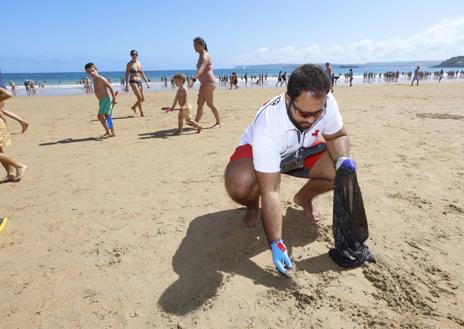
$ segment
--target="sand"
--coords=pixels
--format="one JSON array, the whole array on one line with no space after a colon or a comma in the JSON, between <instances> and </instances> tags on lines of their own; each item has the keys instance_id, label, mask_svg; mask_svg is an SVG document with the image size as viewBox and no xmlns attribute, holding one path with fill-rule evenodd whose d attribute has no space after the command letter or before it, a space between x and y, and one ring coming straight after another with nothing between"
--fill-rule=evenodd
<instances>
[{"instance_id":1,"label":"sand","mask_svg":"<svg viewBox=\"0 0 464 329\"><path fill-rule=\"evenodd\" d=\"M101 141L95 138L104 133L96 120L97 102L93 95L48 97L16 97L5 105L31 122L27 134L12 134L13 146L6 151L30 168L21 183L0 184L0 213L11 219L0 236L0 328L459 328L464 326L464 154L464 102L463 83L422 85L417 88L406 85L379 85L336 88L335 92L352 142L352 154L359 166L358 176L370 225L370 238L367 243L379 261L353 270L338 268L326 254L332 243L332 197L329 192L315 201L322 214L322 221L317 225L304 220L302 210L290 202L304 180L283 176L281 191L284 220L284 238L299 271L292 280L281 278L274 268L262 229L243 230L238 227L245 210L228 198L223 185L223 171L240 135L262 103L279 93L281 89L217 90L216 101L224 122L224 128L204 130L199 136L192 130L179 137L172 136L178 122L175 113L163 113L160 108L171 104L174 92L151 93L147 97L145 118L135 117L129 108L134 99L132 95L121 95L113 117L118 137ZM215 119L206 108L202 125L211 126ZM20 126L9 120L10 130L20 132ZM193 91L189 102L195 103Z\"/></svg>"}]
</instances>

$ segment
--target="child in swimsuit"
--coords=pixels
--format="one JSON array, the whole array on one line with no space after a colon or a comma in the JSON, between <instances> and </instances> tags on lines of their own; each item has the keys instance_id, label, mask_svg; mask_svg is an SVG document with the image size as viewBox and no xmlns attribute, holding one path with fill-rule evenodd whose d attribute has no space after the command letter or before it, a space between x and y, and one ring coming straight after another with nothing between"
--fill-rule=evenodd
<instances>
[{"instance_id":1,"label":"child in swimsuit","mask_svg":"<svg viewBox=\"0 0 464 329\"><path fill-rule=\"evenodd\" d=\"M19 163L5 154L3 148L7 146L11 145L10 134L3 116L3 102L7 100L12 97L11 93L7 89L0 85L0 162L7 171L7 176L0 179L0 182L4 183L13 181L14 182L19 182L22 178L24 174L27 169L27 165Z\"/></svg>"},{"instance_id":2,"label":"child in swimsuit","mask_svg":"<svg viewBox=\"0 0 464 329\"><path fill-rule=\"evenodd\" d=\"M191 108L191 104L187 100L187 91L184 85L186 81L186 76L183 74L178 74L174 76L174 81L175 85L179 88L174 99L171 109L173 110L178 101L180 107L178 119L178 130L176 135L181 135L182 133L183 121L185 120L190 125L197 128L197 133L201 132L202 128L196 121L192 119Z\"/></svg>"},{"instance_id":3,"label":"child in swimsuit","mask_svg":"<svg viewBox=\"0 0 464 329\"><path fill-rule=\"evenodd\" d=\"M108 127L107 120L110 116L113 108L116 103L116 96L114 91L111 85L106 78L100 76L96 67L93 63L89 63L85 65L85 70L88 75L93 79L95 95L99 101L99 109L97 117L106 131L102 138L115 137L114 126ZM112 96L112 101L109 96L107 89L109 89Z\"/></svg>"}]
</instances>

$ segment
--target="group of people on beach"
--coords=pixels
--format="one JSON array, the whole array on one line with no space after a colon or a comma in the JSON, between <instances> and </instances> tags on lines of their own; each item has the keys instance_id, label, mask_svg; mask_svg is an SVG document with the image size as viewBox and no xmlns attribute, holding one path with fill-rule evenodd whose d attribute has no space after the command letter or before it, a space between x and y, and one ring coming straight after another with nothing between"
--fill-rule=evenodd
<instances>
[{"instance_id":1,"label":"group of people on beach","mask_svg":"<svg viewBox=\"0 0 464 329\"><path fill-rule=\"evenodd\" d=\"M84 77L78 81L78 84L82 85L84 89L84 93L93 93L94 91L93 81L86 77Z\"/></svg>"},{"instance_id":2,"label":"group of people on beach","mask_svg":"<svg viewBox=\"0 0 464 329\"><path fill-rule=\"evenodd\" d=\"M188 125L190 125L196 128L198 133L203 129L199 124L203 114L203 109L205 104L211 109L216 121L212 128L217 128L221 127L221 122L217 108L214 105L214 91L216 87L216 79L213 72L212 65L212 59L208 52L207 45L203 38L198 37L193 40L194 49L199 55L196 67L197 73L187 81L187 77L181 73L174 76L173 81L178 89L172 105L173 106L162 108L167 112L178 110L178 129L176 135L180 135L182 132L184 119ZM93 81L94 91L99 103L98 119L105 130L105 134L101 138L106 138L115 136L114 126L112 120L112 111L117 102L116 99L117 94L107 79L99 75L96 65L88 62L85 66L85 71ZM143 117L144 116L143 105L145 101L143 82L146 84L146 88L150 88L149 81L144 72L141 63L138 59L138 50L131 50L130 54L131 60L127 63L124 82L124 88L127 93L130 87L136 98L135 102L131 107L133 112ZM192 118L191 111L192 107L188 100L188 93L185 85L187 82L190 89L197 80L199 80L200 86L197 101L197 110L195 119ZM181 108L174 108L178 103ZM108 90L111 94L111 99L108 93Z\"/></svg>"},{"instance_id":3,"label":"group of people on beach","mask_svg":"<svg viewBox=\"0 0 464 329\"><path fill-rule=\"evenodd\" d=\"M440 82L445 78L449 80L464 78L464 70L451 70L445 71L441 69L433 71L429 70L409 71L402 71L398 70L381 72L366 71L361 74L363 84L382 83L398 83L400 80L412 82L412 79L416 76L415 82L421 80L436 80ZM278 75L265 73L261 74L248 74L248 72L237 74L235 71L230 74L220 74L217 78L219 86L229 89L238 89L240 85L244 87L251 86L263 87L269 85L268 81L268 77L275 78L276 82L275 86L286 87L288 76L286 72L279 71ZM345 73L335 73L330 63L325 63L325 71L331 80L332 86L336 86L339 82L340 78L344 77L344 81L345 85L353 86L354 74L352 67ZM27 95L37 95L37 87L43 92L47 81L39 82L29 79L24 80L25 91ZM77 85L82 86L84 93L93 93L93 86L92 81L85 77L76 81ZM160 79L162 86L166 87L176 88L174 80L174 74L170 76L161 76ZM122 92L130 89L126 87L127 81L125 77L119 77ZM14 96L17 94L17 86L14 81L10 81L9 85ZM147 89L153 83L149 76L144 76L147 80ZM188 82L192 77L186 76ZM61 85L61 81L58 81L58 85ZM111 83L111 79L107 80Z\"/></svg>"},{"instance_id":4,"label":"group of people on beach","mask_svg":"<svg viewBox=\"0 0 464 329\"><path fill-rule=\"evenodd\" d=\"M294 271L294 266L283 240L280 192L281 174L306 179L305 183L293 198L294 203L302 208L308 220L316 221L319 215L313 204L314 197L333 190L337 185L336 178L340 172L356 175L357 167L350 155L350 141L336 100L332 92L335 81L332 67L328 62L324 70L317 65L305 64L294 70L287 81L286 73L279 72L277 84L286 85L286 91L274 97L261 106L254 118L244 131L225 169L224 178L226 191L234 201L247 207L242 222L242 228L254 228L261 217L274 264L281 275L290 276ZM213 102L216 82L212 67L212 60L205 41L199 37L193 40L194 49L199 55L194 76L188 79L182 72L172 77L177 91L171 106L163 108L166 112L178 111L178 123L177 136L182 133L184 121L201 132L203 128L200 124L205 104L211 109L216 121L213 127L221 127L219 113ZM95 94L99 102L98 119L105 130L104 138L115 136L111 113L117 102L117 94L107 79L100 75L95 64L87 63L84 69L92 81ZM4 101L13 96L4 88L0 88L0 161L8 174L3 181L20 181L28 167L4 154L4 148L11 143L8 130L5 124L5 115L15 119L22 125L22 132L26 132L29 123L4 108ZM143 83L150 87L136 50L131 50L131 60L127 63L124 84L125 91L131 89L136 99L131 108L134 113L144 116L143 105L145 101ZM355 267L366 261L376 261L363 243L365 239L356 245L362 247L355 257L345 253L337 247L337 233L334 228L336 247L329 252L330 257L339 265L345 267ZM191 88L197 79L200 83L196 116L192 116L187 87ZM414 72L412 83L420 79L420 66ZM238 75L233 74L230 87L237 86ZM348 82L352 85L353 74L351 69Z\"/></svg>"},{"instance_id":5,"label":"group of people on beach","mask_svg":"<svg viewBox=\"0 0 464 329\"><path fill-rule=\"evenodd\" d=\"M282 71L279 71L277 78L276 88L280 83L280 87L282 87L284 84L286 87L287 83L287 72L282 73Z\"/></svg>"},{"instance_id":6,"label":"group of people on beach","mask_svg":"<svg viewBox=\"0 0 464 329\"><path fill-rule=\"evenodd\" d=\"M282 174L306 179L306 183L295 195L293 201L302 208L308 220L317 220L319 214L313 205L314 198L323 193L333 190L335 177L340 170L356 174L356 164L350 156L350 143L336 99L331 92L332 82L326 72L316 65L306 64L297 68L289 77L286 90L265 103L258 111L255 117L244 131L236 148L231 157L224 174L225 188L231 198L238 203L246 206L246 212L242 220L242 228L254 228L261 217L272 255L272 259L278 271L285 276L291 276L295 269L283 239L281 202L279 193ZM177 74L173 79L178 90L172 104L166 111L179 111L178 135L182 132L184 119L201 133L200 121L205 102L211 109L216 119L215 127L220 127L221 123L218 112L213 103L215 80L212 69L212 61L205 41L199 37L194 39L194 48L199 55L196 74L187 82L191 88L197 79L201 84L197 102L198 107L195 119L191 115L191 106L188 101L186 84L188 78L183 74ZM104 138L115 135L110 113L116 103L116 93L107 79L99 75L97 67L92 63L86 63L85 70L93 82L95 94L99 102L98 118L105 130ZM13 96L4 88L0 89L0 160L7 173L6 180L20 181L28 167L4 154L3 147L10 145L9 132L5 125L4 115L10 116L22 124L24 133L28 127L28 123L4 109L3 102ZM127 64L126 91L130 86L137 100L132 107L133 111L142 115L144 98L142 81L148 83L136 50L131 50L131 60ZM374 259L366 247L356 258L346 256L333 248L329 254L336 263L345 267L352 267ZM262 212L260 217L260 199Z\"/></svg>"},{"instance_id":7,"label":"group of people on beach","mask_svg":"<svg viewBox=\"0 0 464 329\"><path fill-rule=\"evenodd\" d=\"M38 83L35 81L27 79L27 80L24 81L24 84L27 96L28 95L35 95L37 94L37 90L36 86L38 86L40 88L44 88L44 86L42 83ZM15 87L14 87L15 90L17 88ZM12 88L13 89L13 85Z\"/></svg>"},{"instance_id":8,"label":"group of people on beach","mask_svg":"<svg viewBox=\"0 0 464 329\"><path fill-rule=\"evenodd\" d=\"M24 86L26 93L26 95L30 96L34 96L37 95L37 90L36 86L41 89L44 89L45 87L44 83L39 83L36 81L30 79L26 79L25 81L24 79ZM11 90L13 96L16 96L17 92L17 87L15 82L14 81L10 81L9 83ZM7 89L6 86L5 84L5 89Z\"/></svg>"},{"instance_id":9,"label":"group of people on beach","mask_svg":"<svg viewBox=\"0 0 464 329\"><path fill-rule=\"evenodd\" d=\"M362 79L363 84L369 84L377 82L392 83L398 83L400 78L404 81L411 81L411 87L416 81L416 86L418 86L420 80L429 80L431 79L440 81L445 77L450 80L458 78L464 78L464 70L451 70L446 72L442 69L433 71L421 70L419 65L412 71L401 72L398 70L394 71L376 72L363 72ZM337 85L338 80L342 75L344 78L344 83L352 87L354 77L352 67L349 71L342 74L336 75L330 63L325 63L325 72L331 80L332 84L332 92L333 90L333 86Z\"/></svg>"}]
</instances>

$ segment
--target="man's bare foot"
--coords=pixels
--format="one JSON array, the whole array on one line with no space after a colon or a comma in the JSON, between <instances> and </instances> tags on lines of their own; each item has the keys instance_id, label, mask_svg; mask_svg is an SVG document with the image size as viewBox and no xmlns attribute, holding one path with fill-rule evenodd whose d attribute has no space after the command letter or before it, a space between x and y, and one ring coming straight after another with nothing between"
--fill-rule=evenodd
<instances>
[{"instance_id":1,"label":"man's bare foot","mask_svg":"<svg viewBox=\"0 0 464 329\"><path fill-rule=\"evenodd\" d=\"M28 168L28 166L26 165L21 165L21 166L17 168L17 172L15 178L14 177L13 182L17 182L21 181L21 180L25 173Z\"/></svg>"},{"instance_id":2,"label":"man's bare foot","mask_svg":"<svg viewBox=\"0 0 464 329\"><path fill-rule=\"evenodd\" d=\"M218 122L214 124L211 128L221 128L222 127L221 123Z\"/></svg>"},{"instance_id":3,"label":"man's bare foot","mask_svg":"<svg viewBox=\"0 0 464 329\"><path fill-rule=\"evenodd\" d=\"M131 108L136 115L137 113L136 108L136 104L135 106L132 106Z\"/></svg>"},{"instance_id":4,"label":"man's bare foot","mask_svg":"<svg viewBox=\"0 0 464 329\"><path fill-rule=\"evenodd\" d=\"M295 196L293 202L294 200L294 203L303 208L306 217L310 220L315 221L313 222L318 222L321 214L319 210L313 207L312 203L312 199L302 199L296 196Z\"/></svg>"},{"instance_id":5,"label":"man's bare foot","mask_svg":"<svg viewBox=\"0 0 464 329\"><path fill-rule=\"evenodd\" d=\"M109 133L106 133L99 138L104 139L105 139L113 136L112 135L112 134L108 132Z\"/></svg>"},{"instance_id":6,"label":"man's bare foot","mask_svg":"<svg viewBox=\"0 0 464 329\"><path fill-rule=\"evenodd\" d=\"M22 133L23 133L28 129L29 123L25 121L21 123L22 127Z\"/></svg>"},{"instance_id":7,"label":"man's bare foot","mask_svg":"<svg viewBox=\"0 0 464 329\"><path fill-rule=\"evenodd\" d=\"M202 127L198 127L197 130L197 134L200 133L203 128Z\"/></svg>"},{"instance_id":8,"label":"man's bare foot","mask_svg":"<svg viewBox=\"0 0 464 329\"><path fill-rule=\"evenodd\" d=\"M244 216L240 225L241 228L247 229L251 228L255 228L259 218L259 207L253 208L248 208L247 206L247 210L245 215Z\"/></svg>"},{"instance_id":9,"label":"man's bare foot","mask_svg":"<svg viewBox=\"0 0 464 329\"><path fill-rule=\"evenodd\" d=\"M144 117L144 113L142 111L141 113L141 117Z\"/></svg>"}]
</instances>

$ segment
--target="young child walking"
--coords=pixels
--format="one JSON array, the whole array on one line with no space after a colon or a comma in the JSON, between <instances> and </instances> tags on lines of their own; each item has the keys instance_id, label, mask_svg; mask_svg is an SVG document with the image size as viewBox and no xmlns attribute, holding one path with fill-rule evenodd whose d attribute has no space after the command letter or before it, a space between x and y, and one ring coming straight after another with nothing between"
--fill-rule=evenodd
<instances>
[{"instance_id":1,"label":"young child walking","mask_svg":"<svg viewBox=\"0 0 464 329\"><path fill-rule=\"evenodd\" d=\"M101 123L105 130L105 134L101 138L115 137L113 122L110 118L110 126L109 128L107 119L111 117L112 110L116 102L116 95L111 85L105 77L99 75L97 67L92 63L87 63L85 66L85 71L93 80L94 87L94 91L96 96L99 101L99 109L97 117ZM109 88L112 98L109 97L108 92Z\"/></svg>"},{"instance_id":2,"label":"young child walking","mask_svg":"<svg viewBox=\"0 0 464 329\"><path fill-rule=\"evenodd\" d=\"M0 183L13 182L19 182L22 178L27 169L27 165L17 162L12 158L8 156L4 153L4 147L11 145L10 135L3 116L3 102L7 100L12 97L11 93L7 90L1 87L0 88L0 150L0 164L5 168L7 175L6 177L0 179Z\"/></svg>"},{"instance_id":3,"label":"young child walking","mask_svg":"<svg viewBox=\"0 0 464 329\"><path fill-rule=\"evenodd\" d=\"M5 109L4 106L3 102L0 102L0 112L2 112L2 114L11 118L18 122L22 127L22 133L24 133L27 129L30 123L20 117L14 113ZM6 84L5 84L1 70L0 71L0 88L2 88L5 90L7 90ZM16 86L12 80L10 84L12 88L13 95L16 95Z\"/></svg>"},{"instance_id":4,"label":"young child walking","mask_svg":"<svg viewBox=\"0 0 464 329\"><path fill-rule=\"evenodd\" d=\"M192 119L191 108L192 108L191 104L187 102L187 90L184 85L187 80L185 74L176 74L174 77L174 82L178 89L171 108L169 110L175 110L176 103L179 103L180 108L178 118L178 129L175 135L181 135L183 126L184 118L188 125L192 126L197 128L197 133L201 132L202 128L196 121Z\"/></svg>"}]
</instances>

